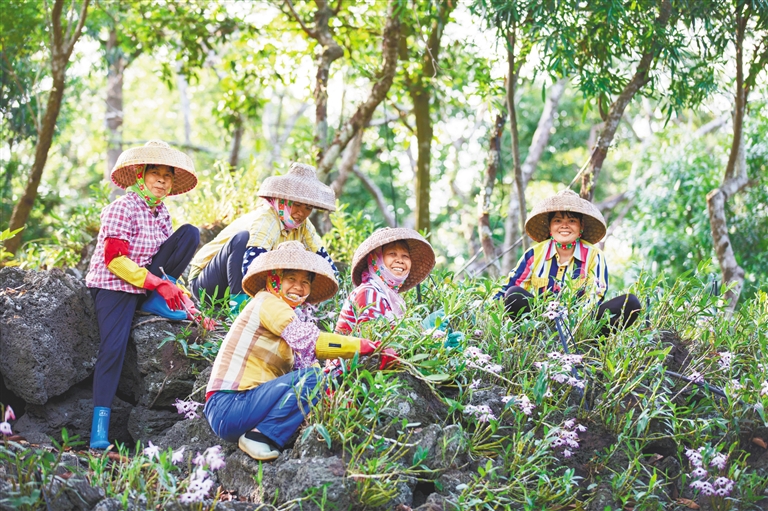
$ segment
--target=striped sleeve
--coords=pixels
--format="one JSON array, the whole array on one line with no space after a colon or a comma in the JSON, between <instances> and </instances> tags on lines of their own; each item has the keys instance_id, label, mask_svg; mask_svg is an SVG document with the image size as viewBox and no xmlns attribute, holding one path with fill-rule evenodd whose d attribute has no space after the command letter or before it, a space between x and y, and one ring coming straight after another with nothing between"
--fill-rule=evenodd
<instances>
[{"instance_id":1,"label":"striped sleeve","mask_svg":"<svg viewBox=\"0 0 768 511\"><path fill-rule=\"evenodd\" d=\"M592 295L596 298L598 303L602 302L607 291L608 287L608 279L609 279L606 259L603 253L598 250L595 257L592 262L589 269L589 280L593 282Z\"/></svg>"},{"instance_id":2,"label":"striped sleeve","mask_svg":"<svg viewBox=\"0 0 768 511\"><path fill-rule=\"evenodd\" d=\"M520 258L514 270L510 272L508 281L494 297L494 299L503 299L508 289L514 286L520 286L526 289L530 288L530 280L533 262L534 260L534 248L532 247Z\"/></svg>"},{"instance_id":3,"label":"striped sleeve","mask_svg":"<svg viewBox=\"0 0 768 511\"><path fill-rule=\"evenodd\" d=\"M249 240L246 247L262 247L268 251L274 249L280 237L281 228L279 219L271 207L262 207L262 212L255 217L249 228Z\"/></svg>"}]
</instances>

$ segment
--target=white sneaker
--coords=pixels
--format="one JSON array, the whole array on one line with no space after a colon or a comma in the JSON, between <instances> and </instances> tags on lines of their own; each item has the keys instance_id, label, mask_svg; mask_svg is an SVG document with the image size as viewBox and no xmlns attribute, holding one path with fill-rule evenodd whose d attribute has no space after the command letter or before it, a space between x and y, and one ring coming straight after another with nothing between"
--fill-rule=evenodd
<instances>
[{"instance_id":1,"label":"white sneaker","mask_svg":"<svg viewBox=\"0 0 768 511\"><path fill-rule=\"evenodd\" d=\"M246 433L240 436L238 443L238 447L254 459L264 461L269 461L279 458L280 451L276 450L267 443L257 441L246 438Z\"/></svg>"}]
</instances>

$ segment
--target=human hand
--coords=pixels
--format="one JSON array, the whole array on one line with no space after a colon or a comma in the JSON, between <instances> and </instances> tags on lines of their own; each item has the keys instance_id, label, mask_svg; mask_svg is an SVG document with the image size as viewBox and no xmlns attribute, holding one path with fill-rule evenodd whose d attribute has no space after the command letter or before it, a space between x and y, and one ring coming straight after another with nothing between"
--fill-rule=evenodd
<instances>
[{"instance_id":1,"label":"human hand","mask_svg":"<svg viewBox=\"0 0 768 511\"><path fill-rule=\"evenodd\" d=\"M370 355L381 345L381 341L372 341L368 339L362 338L360 340L360 355Z\"/></svg>"},{"instance_id":2,"label":"human hand","mask_svg":"<svg viewBox=\"0 0 768 511\"><path fill-rule=\"evenodd\" d=\"M183 310L183 301L186 297L180 288L171 282L166 280L161 280L155 288L155 291L162 296L168 306L172 310Z\"/></svg>"},{"instance_id":3,"label":"human hand","mask_svg":"<svg viewBox=\"0 0 768 511\"><path fill-rule=\"evenodd\" d=\"M396 362L399 356L397 352L392 348L385 348L381 353L381 362L379 368L381 370L385 369L389 365Z\"/></svg>"}]
</instances>

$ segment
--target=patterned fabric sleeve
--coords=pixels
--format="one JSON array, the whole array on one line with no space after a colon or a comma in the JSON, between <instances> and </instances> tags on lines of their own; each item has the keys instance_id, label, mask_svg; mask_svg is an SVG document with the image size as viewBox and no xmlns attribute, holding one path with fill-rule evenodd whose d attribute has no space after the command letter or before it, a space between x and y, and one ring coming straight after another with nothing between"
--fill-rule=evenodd
<instances>
[{"instance_id":1,"label":"patterned fabric sleeve","mask_svg":"<svg viewBox=\"0 0 768 511\"><path fill-rule=\"evenodd\" d=\"M338 333L348 334L352 332L356 325L372 320L381 316L388 318L392 316L391 308L388 303L378 291L371 285L362 284L353 290L345 302L340 314L335 330Z\"/></svg>"},{"instance_id":2,"label":"patterned fabric sleeve","mask_svg":"<svg viewBox=\"0 0 768 511\"><path fill-rule=\"evenodd\" d=\"M294 351L294 370L310 367L318 362L315 354L315 346L320 333L319 327L309 322L305 322L295 319L283 329L281 336Z\"/></svg>"},{"instance_id":3,"label":"patterned fabric sleeve","mask_svg":"<svg viewBox=\"0 0 768 511\"><path fill-rule=\"evenodd\" d=\"M242 273L244 277L245 276L249 267L256 257L264 253L268 252L268 250L264 248L260 247L247 247L243 257Z\"/></svg>"},{"instance_id":4,"label":"patterned fabric sleeve","mask_svg":"<svg viewBox=\"0 0 768 511\"><path fill-rule=\"evenodd\" d=\"M118 200L107 206L103 211L101 217L101 230L105 238L115 238L131 242L135 236L134 229L135 225L134 214L130 207L130 202L123 200Z\"/></svg>"},{"instance_id":5,"label":"patterned fabric sleeve","mask_svg":"<svg viewBox=\"0 0 768 511\"><path fill-rule=\"evenodd\" d=\"M593 285L589 299L590 302L594 301L600 304L603 300L608 288L608 270L605 255L600 251L598 251L589 268L589 279L593 281Z\"/></svg>"},{"instance_id":6,"label":"patterned fabric sleeve","mask_svg":"<svg viewBox=\"0 0 768 511\"><path fill-rule=\"evenodd\" d=\"M509 273L508 281L502 288L493 298L496 299L503 299L508 289L514 286L520 286L526 288L526 282L530 280L531 268L534 258L534 248L532 247L520 258L514 270Z\"/></svg>"}]
</instances>

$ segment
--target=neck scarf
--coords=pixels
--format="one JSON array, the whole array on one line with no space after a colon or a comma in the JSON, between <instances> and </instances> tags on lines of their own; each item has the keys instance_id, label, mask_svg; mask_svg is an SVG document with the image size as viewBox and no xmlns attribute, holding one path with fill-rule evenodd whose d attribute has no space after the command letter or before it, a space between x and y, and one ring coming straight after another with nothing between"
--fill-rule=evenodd
<instances>
[{"instance_id":1,"label":"neck scarf","mask_svg":"<svg viewBox=\"0 0 768 511\"><path fill-rule=\"evenodd\" d=\"M141 165L137 167L136 183L127 188L127 191L132 191L138 194L147 204L151 208L159 206L167 195L157 198L145 184L144 177L147 165Z\"/></svg>"},{"instance_id":2,"label":"neck scarf","mask_svg":"<svg viewBox=\"0 0 768 511\"><path fill-rule=\"evenodd\" d=\"M569 250L573 248L575 248L576 244L580 241L580 237L577 237L573 242L565 243L561 243L555 240L553 236L551 238L557 248L564 250Z\"/></svg>"},{"instance_id":3,"label":"neck scarf","mask_svg":"<svg viewBox=\"0 0 768 511\"><path fill-rule=\"evenodd\" d=\"M269 292L275 296L281 299L294 309L305 302L309 295L303 296L296 299L292 299L285 295L282 291L281 276L282 278L282 270L271 270L267 276L266 287Z\"/></svg>"},{"instance_id":4,"label":"neck scarf","mask_svg":"<svg viewBox=\"0 0 768 511\"><path fill-rule=\"evenodd\" d=\"M362 277L362 281L371 284L384 298L390 306L394 315L398 317L403 317L403 308L405 304L403 299L397 292L409 275L395 276L384 264L381 246L373 251L367 256L368 270L363 272Z\"/></svg>"},{"instance_id":5,"label":"neck scarf","mask_svg":"<svg viewBox=\"0 0 768 511\"><path fill-rule=\"evenodd\" d=\"M282 199L273 198L265 198L276 212L285 230L289 231L298 227L301 223L296 222L291 216L293 201Z\"/></svg>"}]
</instances>

